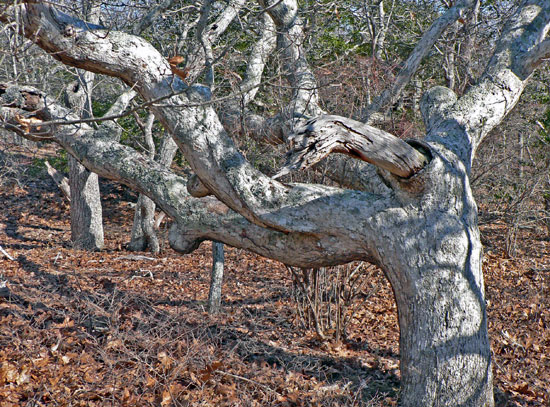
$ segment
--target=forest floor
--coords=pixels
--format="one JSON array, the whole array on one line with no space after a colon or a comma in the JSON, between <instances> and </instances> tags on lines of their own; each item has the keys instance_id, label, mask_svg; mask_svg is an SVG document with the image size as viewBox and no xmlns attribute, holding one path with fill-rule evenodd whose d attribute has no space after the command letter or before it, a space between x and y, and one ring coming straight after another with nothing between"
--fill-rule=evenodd
<instances>
[{"instance_id":1,"label":"forest floor","mask_svg":"<svg viewBox=\"0 0 550 407\"><path fill-rule=\"evenodd\" d=\"M210 243L205 243L194 253L183 256L172 251L166 244L160 256L125 251L129 239L135 195L102 179L106 248L100 252L85 252L70 248L69 206L51 180L41 172L30 171L40 157L12 150L9 154L16 167L4 170L0 185L0 244L13 260L0 253L0 407L29 406L397 406L400 377L397 315L391 288L381 273L372 269L350 309L355 310L345 341L321 341L312 329L305 329L293 295L293 281L290 272L281 264L238 249L227 248L223 292L223 311L215 317L206 312L211 266ZM521 230L518 257L508 259L502 252L505 226L497 221L487 222L481 217L489 328L494 359L495 393L498 406L550 406L550 242L541 230Z\"/></svg>"}]
</instances>

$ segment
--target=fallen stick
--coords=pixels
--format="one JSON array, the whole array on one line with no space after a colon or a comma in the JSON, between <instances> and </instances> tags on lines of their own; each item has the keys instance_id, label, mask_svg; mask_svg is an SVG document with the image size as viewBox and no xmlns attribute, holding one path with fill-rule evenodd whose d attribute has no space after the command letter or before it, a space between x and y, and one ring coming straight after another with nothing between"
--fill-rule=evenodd
<instances>
[{"instance_id":1,"label":"fallen stick","mask_svg":"<svg viewBox=\"0 0 550 407\"><path fill-rule=\"evenodd\" d=\"M8 259L14 261L15 259L6 252L0 244L0 252L5 255Z\"/></svg>"}]
</instances>

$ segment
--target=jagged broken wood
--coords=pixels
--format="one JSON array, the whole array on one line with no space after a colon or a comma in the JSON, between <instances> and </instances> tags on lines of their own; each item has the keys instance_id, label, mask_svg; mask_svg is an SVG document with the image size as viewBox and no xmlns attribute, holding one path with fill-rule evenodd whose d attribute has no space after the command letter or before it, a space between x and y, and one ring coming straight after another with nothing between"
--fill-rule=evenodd
<instances>
[{"instance_id":1,"label":"jagged broken wood","mask_svg":"<svg viewBox=\"0 0 550 407\"><path fill-rule=\"evenodd\" d=\"M289 137L291 148L287 154L287 162L274 178L278 178L294 170L307 169L332 153L342 153L370 163L395 175L404 178L408 178L415 174L426 165L429 160L427 156L406 142L388 133L363 123L344 117L333 115L323 115L310 120Z\"/></svg>"}]
</instances>

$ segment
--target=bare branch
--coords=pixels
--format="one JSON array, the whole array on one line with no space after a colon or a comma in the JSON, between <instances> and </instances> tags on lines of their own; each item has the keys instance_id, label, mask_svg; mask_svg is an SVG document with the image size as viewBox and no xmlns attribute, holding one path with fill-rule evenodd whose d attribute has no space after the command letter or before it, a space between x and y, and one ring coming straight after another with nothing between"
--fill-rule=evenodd
<instances>
[{"instance_id":1,"label":"bare branch","mask_svg":"<svg viewBox=\"0 0 550 407\"><path fill-rule=\"evenodd\" d=\"M203 0L203 4L201 8L199 21L197 25L197 36L203 49L204 54L205 72L206 70L205 81L207 86L212 89L214 85L214 65L213 67L214 57L211 41L205 31L213 0Z\"/></svg>"},{"instance_id":2,"label":"bare branch","mask_svg":"<svg viewBox=\"0 0 550 407\"><path fill-rule=\"evenodd\" d=\"M346 197L356 206L363 210L364 200L373 198L368 194L317 185L285 185L271 179L254 168L238 150L224 129L212 107L207 104L195 107L187 107L193 103L202 103L210 101L210 93L207 88L197 85L188 87L172 75L168 62L149 44L140 38L114 31L103 37L99 33L79 32L68 40L61 34L62 28L52 16L59 13L42 4L28 4L19 10L27 28L25 32L39 45L59 57L66 64L81 67L114 76L134 85L136 89L146 101L180 92L169 99L170 104L165 106L152 105L151 109L167 131L171 133L193 170L207 189L226 205L256 225L288 233L310 233L318 230L317 220L332 212L332 203L337 196ZM148 169L140 180L137 175L142 167L136 167L144 159L136 157L137 163L124 163L130 167L121 168L115 162L103 163L100 157L106 153L95 149L94 143L81 147L87 151L68 150L80 158L87 167L101 175L115 173L129 183L135 182L138 190L152 197L162 193L169 187L146 184L152 191L146 191L145 183L152 181L156 175ZM385 206L381 204L369 209L369 213L358 215L353 211L343 211L321 227L322 232L331 235L347 234L342 225L347 225L358 216L368 219ZM56 136L58 142L68 143L68 125L64 133ZM116 146L121 155L127 154L123 148ZM288 17L296 16L294 8L290 14L282 13ZM361 226L363 236L366 225ZM73 131L80 130L77 126Z\"/></svg>"},{"instance_id":3,"label":"bare branch","mask_svg":"<svg viewBox=\"0 0 550 407\"><path fill-rule=\"evenodd\" d=\"M287 162L283 168L274 178L284 175L292 170L303 169L310 167L332 153L342 153L372 164L402 178L408 178L416 173L425 166L428 160L426 156L410 145L391 134L354 120L338 116L324 115L311 120L289 137L292 149L288 153Z\"/></svg>"},{"instance_id":4,"label":"bare branch","mask_svg":"<svg viewBox=\"0 0 550 407\"><path fill-rule=\"evenodd\" d=\"M50 165L50 164L46 159L45 163L47 171L50 176L54 181L61 191L66 199L70 202L71 200L70 196L71 196L69 181L69 179Z\"/></svg>"},{"instance_id":5,"label":"bare branch","mask_svg":"<svg viewBox=\"0 0 550 407\"><path fill-rule=\"evenodd\" d=\"M235 18L244 5L245 0L231 0L224 10L210 27L208 34L208 39L210 43L214 43L219 37L222 34L226 31L229 25Z\"/></svg>"},{"instance_id":6,"label":"bare branch","mask_svg":"<svg viewBox=\"0 0 550 407\"><path fill-rule=\"evenodd\" d=\"M522 69L522 75L526 77L532 73L543 61L550 58L550 39L547 39L540 43L535 46L524 55L521 56L518 61L518 65L520 65Z\"/></svg>"},{"instance_id":7,"label":"bare branch","mask_svg":"<svg viewBox=\"0 0 550 407\"><path fill-rule=\"evenodd\" d=\"M296 0L273 1L275 4L269 5L267 0L259 0L260 5L267 9L277 28L278 38L277 45L283 56L284 68L293 91L292 100L282 113L285 120L302 120L311 118L323 113L319 105L316 79L309 66L302 44L304 40L303 23L298 15L298 6Z\"/></svg>"},{"instance_id":8,"label":"bare branch","mask_svg":"<svg viewBox=\"0 0 550 407\"><path fill-rule=\"evenodd\" d=\"M241 82L239 86L242 93L238 98L242 106L247 106L251 100L253 100L258 90L261 83L263 73L266 61L275 48L275 42L276 38L275 27L271 18L267 13L262 16L262 35L252 48L247 65L245 79Z\"/></svg>"},{"instance_id":9,"label":"bare branch","mask_svg":"<svg viewBox=\"0 0 550 407\"><path fill-rule=\"evenodd\" d=\"M529 55L543 55L549 46L544 40L550 26L550 3L546 0L524 0L509 20L497 44L496 49L484 73L477 84L473 86L455 103L448 107L438 124L429 126L433 129L426 137L427 141L442 142L456 153L465 164L468 172L478 146L489 132L515 107L526 85L528 77L524 68L529 67L534 61ZM528 52L527 65L524 65L525 50L534 50Z\"/></svg>"},{"instance_id":10,"label":"bare branch","mask_svg":"<svg viewBox=\"0 0 550 407\"><path fill-rule=\"evenodd\" d=\"M374 113L390 106L394 103L417 70L421 62L429 53L435 43L446 29L463 16L468 9L475 3L475 0L460 0L452 7L434 22L418 42L401 69L393 83L380 94L368 107L361 121L368 122Z\"/></svg>"},{"instance_id":11,"label":"bare branch","mask_svg":"<svg viewBox=\"0 0 550 407\"><path fill-rule=\"evenodd\" d=\"M150 26L155 19L161 14L173 5L177 0L165 0L153 8L144 16L140 19L138 24L133 28L132 33L138 35L142 33L146 28Z\"/></svg>"}]
</instances>

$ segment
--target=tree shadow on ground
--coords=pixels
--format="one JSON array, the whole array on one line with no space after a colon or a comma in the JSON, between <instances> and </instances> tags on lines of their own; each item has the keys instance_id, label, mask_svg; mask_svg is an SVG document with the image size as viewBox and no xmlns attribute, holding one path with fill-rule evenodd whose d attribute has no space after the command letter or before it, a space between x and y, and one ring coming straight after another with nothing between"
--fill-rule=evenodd
<instances>
[{"instance_id":1,"label":"tree shadow on ground","mask_svg":"<svg viewBox=\"0 0 550 407\"><path fill-rule=\"evenodd\" d=\"M46 330L70 317L76 324L69 329L84 331L95 338L98 344L105 344L111 335L128 335L142 338L148 335L157 336L161 330L163 336L177 338L194 331L194 336L202 338L205 348L214 345L220 354L231 354L250 366L264 364L282 372L291 372L323 382L328 386L347 386L365 402L384 396L396 398L399 380L394 374L361 365L360 361L350 358L325 355L299 354L273 341L267 341L257 337L251 331L243 332L244 321L230 322L222 318L211 319L198 311L203 304L199 301L185 301L151 298L119 288L116 284L103 281L95 290L76 288L71 274L63 272L51 272L21 254L16 260L26 274L33 277L28 283L14 282L17 292L11 293L6 299L18 308L18 315L26 320L36 328ZM252 301L244 301L239 305L270 303L282 295L278 293L272 296ZM253 316L259 320L272 316L269 310L260 310ZM327 405L338 405L341 396L327 396ZM49 296L55 296L59 306L47 306ZM36 317L37 313L49 312L53 315L45 319ZM377 349L366 348L364 352L377 352ZM76 307L59 308L63 304L69 304ZM233 305L238 305L239 301L232 301Z\"/></svg>"}]
</instances>

